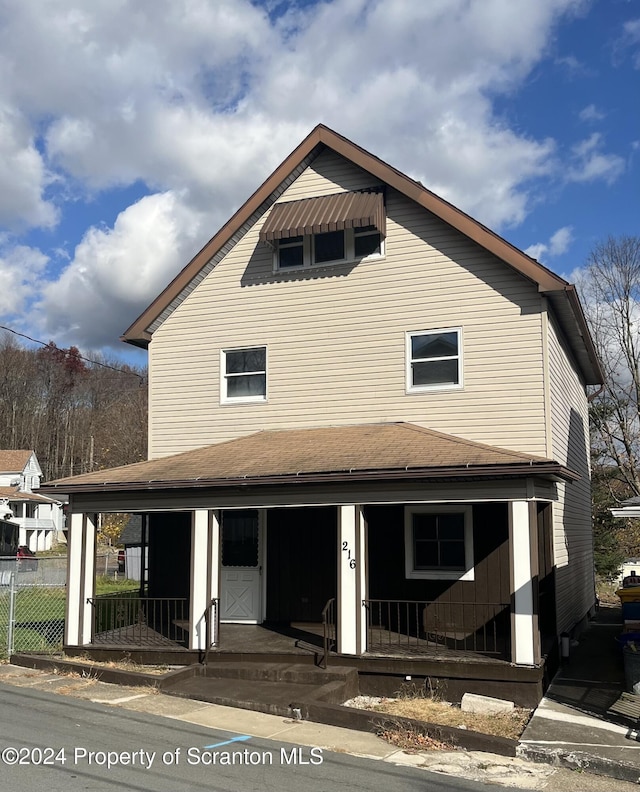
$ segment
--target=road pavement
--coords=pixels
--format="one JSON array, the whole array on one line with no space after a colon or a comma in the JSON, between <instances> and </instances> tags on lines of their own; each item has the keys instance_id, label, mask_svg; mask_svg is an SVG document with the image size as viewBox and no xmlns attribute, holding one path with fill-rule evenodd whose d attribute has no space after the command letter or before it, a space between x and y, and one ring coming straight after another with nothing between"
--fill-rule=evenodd
<instances>
[{"instance_id":1,"label":"road pavement","mask_svg":"<svg viewBox=\"0 0 640 792\"><path fill-rule=\"evenodd\" d=\"M639 786L588 773L475 751L402 751L373 734L170 696L158 692L155 688L134 688L101 682L90 675L52 673L0 663L0 791L45 792L118 789L152 792L201 790L301 790L363 790L447 792L510 787L558 792L633 792ZM226 764L225 751L243 754L235 764Z\"/></svg>"},{"instance_id":2,"label":"road pavement","mask_svg":"<svg viewBox=\"0 0 640 792\"><path fill-rule=\"evenodd\" d=\"M370 792L448 792L477 789L476 784L455 778L440 777L412 767L403 767L312 747L201 727L192 724L28 689L0 685L0 774L2 789L18 792L72 792L76 790L131 790L137 792L195 792L199 790L233 792L252 790L286 792Z\"/></svg>"}]
</instances>

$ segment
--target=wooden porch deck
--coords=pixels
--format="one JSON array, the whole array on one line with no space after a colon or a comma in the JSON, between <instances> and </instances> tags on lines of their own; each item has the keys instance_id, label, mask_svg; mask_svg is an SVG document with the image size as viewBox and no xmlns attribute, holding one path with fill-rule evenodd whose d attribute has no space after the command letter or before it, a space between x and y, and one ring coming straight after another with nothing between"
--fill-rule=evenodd
<instances>
[{"instance_id":1,"label":"wooden porch deck","mask_svg":"<svg viewBox=\"0 0 640 792\"><path fill-rule=\"evenodd\" d=\"M323 652L323 629L320 623L293 623L288 625L221 624L218 644L210 649L210 655L274 655L300 657ZM363 658L374 658L434 661L499 665L508 664L507 659L462 649L452 649L438 642L412 638L408 641L406 636L378 628ZM164 636L147 625L136 624L126 628L121 628L96 634L91 645L95 647L117 649L147 649L154 648L180 652L186 651L184 644ZM339 658L339 654L332 650L330 657Z\"/></svg>"},{"instance_id":2,"label":"wooden porch deck","mask_svg":"<svg viewBox=\"0 0 640 792\"><path fill-rule=\"evenodd\" d=\"M315 649L320 653L323 648L323 629L320 623L293 623L289 625L267 625L220 624L220 639L217 646L211 648L210 655L219 654L236 654L249 655L253 654L308 655ZM487 654L460 649L450 649L440 643L412 638L410 642L402 634L377 629L376 640L371 642L363 658L410 659L453 662L467 662L502 665L509 664L507 660ZM333 650L330 656L337 658L341 656Z\"/></svg>"}]
</instances>

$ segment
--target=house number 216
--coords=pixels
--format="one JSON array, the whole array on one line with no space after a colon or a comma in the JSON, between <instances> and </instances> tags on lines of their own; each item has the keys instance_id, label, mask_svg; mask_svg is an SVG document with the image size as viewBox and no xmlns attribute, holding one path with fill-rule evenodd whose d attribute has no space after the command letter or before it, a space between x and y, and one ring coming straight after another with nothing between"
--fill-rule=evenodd
<instances>
[{"instance_id":1,"label":"house number 216","mask_svg":"<svg viewBox=\"0 0 640 792\"><path fill-rule=\"evenodd\" d=\"M342 546L342 551L347 553L347 557L350 569L356 569L356 560L352 557L351 550L347 541L343 541Z\"/></svg>"}]
</instances>

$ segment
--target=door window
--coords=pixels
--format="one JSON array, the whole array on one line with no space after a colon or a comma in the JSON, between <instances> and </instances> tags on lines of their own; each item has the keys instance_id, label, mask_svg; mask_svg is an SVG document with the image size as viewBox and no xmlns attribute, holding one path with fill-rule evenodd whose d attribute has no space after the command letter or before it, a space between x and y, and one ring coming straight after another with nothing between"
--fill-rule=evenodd
<instances>
[{"instance_id":1,"label":"door window","mask_svg":"<svg viewBox=\"0 0 640 792\"><path fill-rule=\"evenodd\" d=\"M259 559L259 531L258 512L254 510L245 510L241 511L224 511L222 519L222 565L226 567L257 567Z\"/></svg>"}]
</instances>

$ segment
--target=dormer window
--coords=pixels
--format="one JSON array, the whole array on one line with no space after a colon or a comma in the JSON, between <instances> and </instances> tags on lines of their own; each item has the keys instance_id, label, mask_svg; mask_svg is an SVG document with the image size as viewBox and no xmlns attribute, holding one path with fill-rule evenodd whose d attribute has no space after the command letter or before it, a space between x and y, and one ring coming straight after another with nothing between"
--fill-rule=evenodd
<instances>
[{"instance_id":1,"label":"dormer window","mask_svg":"<svg viewBox=\"0 0 640 792\"><path fill-rule=\"evenodd\" d=\"M291 238L279 240L277 247L278 268L284 269L302 267L304 263L304 236L297 236Z\"/></svg>"},{"instance_id":2,"label":"dormer window","mask_svg":"<svg viewBox=\"0 0 640 792\"><path fill-rule=\"evenodd\" d=\"M274 205L260 233L260 239L274 249L274 269L283 271L355 261L382 255L386 220L383 193L378 191L341 193Z\"/></svg>"}]
</instances>

